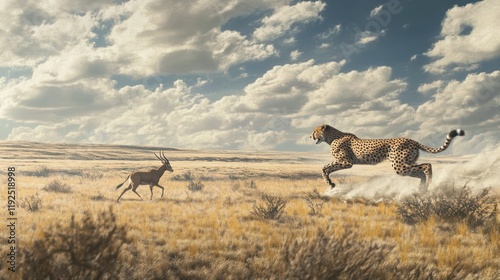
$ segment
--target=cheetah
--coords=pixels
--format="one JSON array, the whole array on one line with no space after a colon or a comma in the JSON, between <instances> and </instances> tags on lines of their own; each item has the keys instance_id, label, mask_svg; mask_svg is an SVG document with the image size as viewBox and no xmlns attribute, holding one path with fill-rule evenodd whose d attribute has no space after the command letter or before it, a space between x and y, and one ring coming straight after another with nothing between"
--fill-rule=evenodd
<instances>
[{"instance_id":1,"label":"cheetah","mask_svg":"<svg viewBox=\"0 0 500 280\"><path fill-rule=\"evenodd\" d=\"M432 179L432 168L430 163L416 164L420 150L430 153L438 153L447 149L454 137L459 136L464 136L465 132L460 129L453 130L449 132L443 145L438 148L431 148L421 144L411 139L406 138L378 139L360 139L354 134L342 132L326 124L315 128L310 136L318 144L325 142L331 146L331 152L334 158L332 162L324 166L322 170L322 175L326 182L333 188L335 187L329 176L331 172L350 168L355 164L377 164L386 159L390 161L393 168L398 175L420 178L420 183L419 188L426 191Z\"/></svg>"}]
</instances>

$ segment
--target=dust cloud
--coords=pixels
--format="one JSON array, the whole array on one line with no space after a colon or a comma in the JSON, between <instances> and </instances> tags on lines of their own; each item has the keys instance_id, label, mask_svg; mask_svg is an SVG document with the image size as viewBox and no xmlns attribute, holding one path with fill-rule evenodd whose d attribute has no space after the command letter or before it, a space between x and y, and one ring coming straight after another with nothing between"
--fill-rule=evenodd
<instances>
[{"instance_id":1,"label":"dust cloud","mask_svg":"<svg viewBox=\"0 0 500 280\"><path fill-rule=\"evenodd\" d=\"M428 189L429 192L438 192L440 189L452 187L459 188L466 186L477 192L485 188L492 188L494 192L500 193L500 145L484 148L482 152L474 156L463 158L455 161L433 162L433 180ZM335 189L326 189L325 194L337 198L347 200L362 198L376 201L393 200L401 200L417 192L423 192L419 188L419 179L409 177L405 177L394 174L385 174L381 175L376 175L363 182L338 184ZM335 175L341 172L330 175L335 183ZM446 159L453 159L452 155ZM418 162L425 162L425 160L421 160Z\"/></svg>"}]
</instances>

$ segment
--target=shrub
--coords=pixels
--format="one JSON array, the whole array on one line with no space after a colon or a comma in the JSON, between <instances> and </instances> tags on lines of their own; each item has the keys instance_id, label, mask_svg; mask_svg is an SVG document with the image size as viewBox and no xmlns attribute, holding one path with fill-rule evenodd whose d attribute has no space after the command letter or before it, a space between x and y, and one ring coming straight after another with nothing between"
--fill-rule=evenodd
<instances>
[{"instance_id":1,"label":"shrub","mask_svg":"<svg viewBox=\"0 0 500 280\"><path fill-rule=\"evenodd\" d=\"M42 206L42 199L37 193L27 198L24 198L20 200L20 207L29 211L32 212L38 211Z\"/></svg>"},{"instance_id":2,"label":"shrub","mask_svg":"<svg viewBox=\"0 0 500 280\"><path fill-rule=\"evenodd\" d=\"M411 225L422 222L427 221L433 213L433 203L430 196L423 196L419 194L415 193L413 196L405 200L402 204L398 206L398 210L396 211L400 214L403 221L404 222Z\"/></svg>"},{"instance_id":3,"label":"shrub","mask_svg":"<svg viewBox=\"0 0 500 280\"><path fill-rule=\"evenodd\" d=\"M289 237L287 242L284 242L284 246L279 250L278 255L274 261L268 263L268 267L254 273L260 273L258 279L416 279L464 279L463 268L458 264L449 272L441 272L432 263L418 262L402 263L398 257L398 253L395 249L396 244L366 240L361 240L352 232L347 232L338 237L328 235L333 231L329 228L325 230L319 230L315 236L305 239L297 239L293 237Z\"/></svg>"},{"instance_id":4,"label":"shrub","mask_svg":"<svg viewBox=\"0 0 500 280\"><path fill-rule=\"evenodd\" d=\"M43 190L50 192L66 193L70 193L71 191L71 187L68 185L64 183L59 182L58 180L55 180L51 182L44 187Z\"/></svg>"},{"instance_id":5,"label":"shrub","mask_svg":"<svg viewBox=\"0 0 500 280\"><path fill-rule=\"evenodd\" d=\"M248 184L247 187L251 189L256 189L257 187L257 183L256 185L255 181L251 180Z\"/></svg>"},{"instance_id":6,"label":"shrub","mask_svg":"<svg viewBox=\"0 0 500 280\"><path fill-rule=\"evenodd\" d=\"M27 175L30 176L43 177L47 177L49 176L51 172L50 169L45 166L40 166L39 168L34 171L30 172L27 172Z\"/></svg>"},{"instance_id":7,"label":"shrub","mask_svg":"<svg viewBox=\"0 0 500 280\"><path fill-rule=\"evenodd\" d=\"M342 236L338 238L329 236L325 230L320 230L317 235L309 239L291 241L284 244L288 244L280 250L278 256L276 263L272 265L276 271L271 272L275 275L280 275L280 279L383 279L381 272L381 267L385 265L384 261L394 248L394 245L365 241L358 241L353 233L346 233Z\"/></svg>"},{"instance_id":8,"label":"shrub","mask_svg":"<svg viewBox=\"0 0 500 280\"><path fill-rule=\"evenodd\" d=\"M172 175L172 180L175 181L193 181L195 178L194 173L193 175L190 171L186 171L181 174L177 174L173 176Z\"/></svg>"},{"instance_id":9,"label":"shrub","mask_svg":"<svg viewBox=\"0 0 500 280\"><path fill-rule=\"evenodd\" d=\"M402 203L398 208L398 212L402 217L403 221L409 224L415 224L419 222L426 221L431 216L435 216L440 219L447 222L465 222L471 228L476 228L496 221L497 209L496 204L492 203L489 196L491 189L484 189L476 195L473 195L471 188L465 186L458 190L454 188L448 193L442 193L435 196L423 196L415 193L411 198Z\"/></svg>"},{"instance_id":10,"label":"shrub","mask_svg":"<svg viewBox=\"0 0 500 280\"><path fill-rule=\"evenodd\" d=\"M108 212L104 211L94 217L90 212L85 212L82 218L78 220L73 214L70 222L57 224L46 230L40 238L34 241L32 249L24 249L25 258L23 273L23 279L103 279L116 278L121 268L118 258L121 246L129 242L126 236L126 230L124 226L117 225L115 216L110 208Z\"/></svg>"},{"instance_id":11,"label":"shrub","mask_svg":"<svg viewBox=\"0 0 500 280\"><path fill-rule=\"evenodd\" d=\"M251 213L255 216L260 218L276 220L280 218L284 211L287 201L279 196L275 196L266 194L263 194L261 198L262 198L263 204L258 205L254 203Z\"/></svg>"},{"instance_id":12,"label":"shrub","mask_svg":"<svg viewBox=\"0 0 500 280\"><path fill-rule=\"evenodd\" d=\"M95 194L97 195L91 196L91 200L98 201L102 201L106 199L104 195L103 194L99 192L100 193Z\"/></svg>"},{"instance_id":13,"label":"shrub","mask_svg":"<svg viewBox=\"0 0 500 280\"><path fill-rule=\"evenodd\" d=\"M321 214L322 209L325 202L329 200L329 198L320 194L317 190L318 189L314 189L314 191L305 194L305 199L307 204L310 209L309 215L314 216Z\"/></svg>"},{"instance_id":14,"label":"shrub","mask_svg":"<svg viewBox=\"0 0 500 280\"><path fill-rule=\"evenodd\" d=\"M195 182L194 180L191 180L188 185L187 187L190 191L195 192L202 191L204 187L204 184L200 181Z\"/></svg>"},{"instance_id":15,"label":"shrub","mask_svg":"<svg viewBox=\"0 0 500 280\"><path fill-rule=\"evenodd\" d=\"M86 173L81 173L81 177L85 179L94 180L99 180L103 178L104 176L104 174L100 172L84 172Z\"/></svg>"}]
</instances>

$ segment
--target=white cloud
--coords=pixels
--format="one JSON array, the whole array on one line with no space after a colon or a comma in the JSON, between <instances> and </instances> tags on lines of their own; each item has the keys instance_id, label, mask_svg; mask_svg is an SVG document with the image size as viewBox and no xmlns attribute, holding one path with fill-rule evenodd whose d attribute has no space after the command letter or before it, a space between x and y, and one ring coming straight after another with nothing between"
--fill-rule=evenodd
<instances>
[{"instance_id":1,"label":"white cloud","mask_svg":"<svg viewBox=\"0 0 500 280\"><path fill-rule=\"evenodd\" d=\"M331 28L330 28L326 31L317 35L316 37L322 40L327 40L339 34L342 30L342 25L340 24L338 24Z\"/></svg>"},{"instance_id":2,"label":"white cloud","mask_svg":"<svg viewBox=\"0 0 500 280\"><path fill-rule=\"evenodd\" d=\"M245 96L242 97L242 108L256 112L278 113L281 115L287 115L298 111L307 100L305 92L311 88L309 84L304 82L301 76L308 71L311 72L327 72L323 70L315 71L314 61L311 60L306 62L294 64L289 64L277 66L268 71L254 82L245 87ZM340 69L340 65L333 62L323 66L323 68Z\"/></svg>"},{"instance_id":3,"label":"white cloud","mask_svg":"<svg viewBox=\"0 0 500 280\"><path fill-rule=\"evenodd\" d=\"M357 40L355 44L358 45L362 45L360 46L366 45L377 40L382 36L385 35L385 30L382 30L379 32L363 31L359 32L356 34Z\"/></svg>"},{"instance_id":4,"label":"white cloud","mask_svg":"<svg viewBox=\"0 0 500 280\"><path fill-rule=\"evenodd\" d=\"M60 61L69 66L66 60L73 60L84 44L90 48L80 55L82 63L88 57L96 63L112 65L114 74L122 74L131 75L139 78L159 73L168 74L178 70L176 73L194 73L223 72L233 65L246 61L261 60L278 54L272 44L259 43L237 32L229 30L221 31L221 26L231 18L248 15L260 10L273 10L286 4L290 0L272 1L263 0L249 1L238 0L230 1L202 0L198 1L181 1L133 0L122 3L110 0L88 1L64 1L47 0L25 2L3 0L0 15L0 66L34 68L43 63ZM95 47L94 42L98 39L107 43ZM105 25L111 29L108 34L103 31ZM68 69L77 73L80 69Z\"/></svg>"},{"instance_id":5,"label":"white cloud","mask_svg":"<svg viewBox=\"0 0 500 280\"><path fill-rule=\"evenodd\" d=\"M327 43L323 43L317 48L324 49L325 49L329 47L331 45Z\"/></svg>"},{"instance_id":6,"label":"white cloud","mask_svg":"<svg viewBox=\"0 0 500 280\"><path fill-rule=\"evenodd\" d=\"M115 53L119 53L119 60L130 61L120 69L121 73L137 76L151 75L155 73L204 73L226 71L230 66L246 61L261 60L278 54L275 48L269 44L258 43L235 31L228 30L222 31L220 27L232 17L247 15L259 9L271 9L283 5L283 1L272 2L264 1L234 1L230 3L207 0L194 3L189 1L178 2L173 0L159 3L152 0L147 1L130 1L123 5L127 8L118 11L116 15L109 11L105 13L107 17L118 18L125 16L125 20L118 20L109 35L109 40Z\"/></svg>"},{"instance_id":7,"label":"white cloud","mask_svg":"<svg viewBox=\"0 0 500 280\"><path fill-rule=\"evenodd\" d=\"M376 7L370 12L370 18L372 18L378 15L382 11L384 7L383 5L380 5Z\"/></svg>"},{"instance_id":8,"label":"white cloud","mask_svg":"<svg viewBox=\"0 0 500 280\"><path fill-rule=\"evenodd\" d=\"M311 60L306 62L276 66L247 86L243 95L238 94L226 96L213 102L193 91L200 85L199 81L190 86L181 80L176 81L172 87L159 87L152 91L141 86L125 87L117 90L112 83L105 83L103 79L84 79L60 88L57 92L26 81L9 86L18 93L9 96L0 109L2 116L11 119L33 122L36 126L15 128L9 136L8 140L27 139L38 141L57 141L152 145L158 145L185 148L221 148L270 149L286 142L301 145L312 127L325 122L350 132L359 133L364 137L379 136L396 127L399 132L403 124L411 123L412 108L399 103L396 98L405 85L402 81L390 79L391 71L386 67L373 68L362 72L352 71L342 74L341 69L346 61L317 64ZM57 94L59 102L49 102L47 96ZM40 120L40 115L50 109L50 113Z\"/></svg>"},{"instance_id":9,"label":"white cloud","mask_svg":"<svg viewBox=\"0 0 500 280\"><path fill-rule=\"evenodd\" d=\"M271 16L265 17L262 21L262 26L256 29L253 34L253 38L260 41L272 40L276 38L280 37L289 32L294 24L306 23L320 19L319 13L325 8L326 4L320 1L312 2L307 1L305 2L300 2L292 6L285 6L277 8Z\"/></svg>"},{"instance_id":10,"label":"white cloud","mask_svg":"<svg viewBox=\"0 0 500 280\"><path fill-rule=\"evenodd\" d=\"M361 137L391 137L398 136L415 123L413 119L414 110L409 106L398 101L399 94L406 88L406 83L400 80L391 79L392 72L389 67L376 67L362 72L354 71L333 75L320 82L318 87L308 92L308 100L292 123L298 127L313 127L322 123L328 123L341 130L354 133Z\"/></svg>"},{"instance_id":11,"label":"white cloud","mask_svg":"<svg viewBox=\"0 0 500 280\"><path fill-rule=\"evenodd\" d=\"M456 6L452 9L448 10L442 24L441 37L425 55L435 60L424 66L425 71L438 74L444 73L448 70L459 71L474 69L477 63L500 57L500 36L498 36L498 26L500 26L500 18L497 13L500 9L500 1L496 0L485 0L460 7Z\"/></svg>"},{"instance_id":12,"label":"white cloud","mask_svg":"<svg viewBox=\"0 0 500 280\"><path fill-rule=\"evenodd\" d=\"M438 90L442 89L444 82L445 81L439 80L433 82L420 85L418 88L418 92L419 92L425 95L429 95L434 93Z\"/></svg>"},{"instance_id":13,"label":"white cloud","mask_svg":"<svg viewBox=\"0 0 500 280\"><path fill-rule=\"evenodd\" d=\"M360 71L341 71L346 61L317 63L313 60L275 66L239 92L213 100L195 92L211 81L212 76L179 80L172 85L159 85L152 90L142 86L121 86L111 77L118 74L133 75L138 81L150 75L169 74L227 72L230 67L239 68L240 78L249 77L248 71L237 65L249 61L259 61L279 54L270 40L280 38L293 45L295 32L305 23L318 20L325 6L323 2L300 2L291 6L289 0L277 1L221 1L211 0L183 1L131 0L118 5L114 1L45 1L3 1L0 5L0 67L22 67L28 74L19 78L0 78L1 93L0 118L27 124L13 129L9 136L9 140L59 141L156 145L191 148L228 148L269 149L285 143L305 144L311 128L319 124L327 123L362 137L388 137L405 135L442 143L442 131L460 124L471 136L456 148L494 143L498 136L498 72L470 75L463 81L438 81L420 86L418 90L433 99L415 109L399 101L400 93L406 89L406 82L392 77L392 68L382 66ZM221 28L232 18L249 15L257 11L267 11L271 13L251 35ZM354 47L360 48L385 34L383 29L380 33L360 32ZM338 34L342 28L339 24L317 38L327 40ZM477 67L477 62L449 64L456 69ZM488 28L477 18L471 33ZM291 60L298 60L303 53L296 50L290 53ZM478 16L473 12L467 17L458 18L459 23ZM472 9L479 3L457 9ZM456 15L449 11L447 21ZM107 43L96 46L97 39ZM444 22L442 27L455 25Z\"/></svg>"},{"instance_id":14,"label":"white cloud","mask_svg":"<svg viewBox=\"0 0 500 280\"><path fill-rule=\"evenodd\" d=\"M419 106L417 110L399 101L399 95L407 88L404 81L392 78L391 67L370 68L364 71L341 71L345 61L316 64L311 60L306 62L275 66L246 87L243 94L229 95L213 102L195 91L204 81L197 81L190 85L179 79L170 87L160 86L153 91L140 86L126 87L118 89L108 80L95 78L83 79L60 86L38 84L31 80L21 79L15 82L2 81L2 86L7 89L0 111L2 117L17 121L32 122L30 126L21 126L12 130L8 140L61 141L171 146L181 148L220 148L271 149L284 143L294 143L299 146L311 144L307 137L313 127L323 123L327 123L341 130L353 133L363 138L381 138L406 136L430 146L440 146L449 130L462 127L466 132L466 137L458 138L452 146L452 150L465 153L476 152L486 145L494 145L500 136L499 109L500 71L470 75L464 81L436 82L422 85L419 90L429 95L436 91L431 100Z\"/></svg>"},{"instance_id":15,"label":"white cloud","mask_svg":"<svg viewBox=\"0 0 500 280\"><path fill-rule=\"evenodd\" d=\"M462 153L470 153L479 151L486 146L496 144L500 138L500 132L498 128L500 127L500 94L500 71L489 73L470 74L462 81L451 81L437 89L437 92L432 99L419 106L417 110L417 120L420 124L419 135L436 146L441 145L447 132L453 129L460 128L466 130L466 137L460 138L451 146L452 150Z\"/></svg>"},{"instance_id":16,"label":"white cloud","mask_svg":"<svg viewBox=\"0 0 500 280\"><path fill-rule=\"evenodd\" d=\"M295 50L291 52L290 55L291 60L294 61L298 60L298 59L303 53L297 50Z\"/></svg>"},{"instance_id":17,"label":"white cloud","mask_svg":"<svg viewBox=\"0 0 500 280\"><path fill-rule=\"evenodd\" d=\"M9 67L32 67L45 60L47 56L55 55L71 46L79 44L82 42L89 42L93 39L94 35L91 31L95 23L95 19L93 15L85 9L77 10L79 14L71 14L63 12L71 7L69 3L57 1L31 1L27 3L24 1L11 1L7 0L2 2L0 10L0 66ZM74 8L78 8L76 4Z\"/></svg>"}]
</instances>

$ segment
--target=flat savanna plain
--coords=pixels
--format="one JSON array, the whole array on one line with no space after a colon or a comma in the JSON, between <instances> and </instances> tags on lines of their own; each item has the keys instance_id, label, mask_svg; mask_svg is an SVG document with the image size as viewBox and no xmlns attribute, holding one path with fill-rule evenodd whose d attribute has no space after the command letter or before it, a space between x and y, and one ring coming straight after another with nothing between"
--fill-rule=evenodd
<instances>
[{"instance_id":1,"label":"flat savanna plain","mask_svg":"<svg viewBox=\"0 0 500 280\"><path fill-rule=\"evenodd\" d=\"M116 200L123 188L116 190L116 185L123 182L130 172L158 168L161 162L152 155L161 148L151 147L48 144L20 142L2 142L0 146L3 175L11 165L16 168L18 226L16 234L18 247L17 272L7 271L7 262L2 260L0 278L32 278L33 263L28 263L27 258L36 259L38 245L58 234L90 215L99 226L92 231L107 231L114 226L126 232L126 242L116 244L116 255L111 256L112 265L103 268L99 254L86 258L89 264L76 264L71 253L62 253L43 265L55 267L64 265L66 269L82 278L157 279L314 279L329 278L348 279L356 276L382 279L498 279L500 268L500 233L497 226L488 230L469 228L465 222L449 223L435 218L413 225L405 224L397 210L402 200L361 198L346 199L324 196L327 187L321 177L321 167L331 160L329 153L321 154L280 152L206 151L163 149L174 170L164 174L159 183L166 188L162 198L160 189L154 188L153 201L148 186L139 186L138 191L144 200L129 190L118 204ZM332 174L333 181L353 186L366 181L374 174L393 174L390 165L362 166ZM265 194L282 198L287 203L278 219L266 219L253 214L256 206L265 206L263 198ZM54 192L46 188L55 182L65 187L66 192ZM39 209L30 210L26 203L33 198L38 199ZM450 164L449 160L434 156L433 165ZM112 211L113 220L99 224L99 216L104 217ZM203 185L200 191L189 190L188 185L194 183ZM2 241L1 256L6 256L9 248ZM493 203L498 203L498 194L492 193ZM7 202L7 191L2 191L2 200ZM104 242L113 243L112 232ZM46 243L44 248L56 245Z\"/></svg>"}]
</instances>

